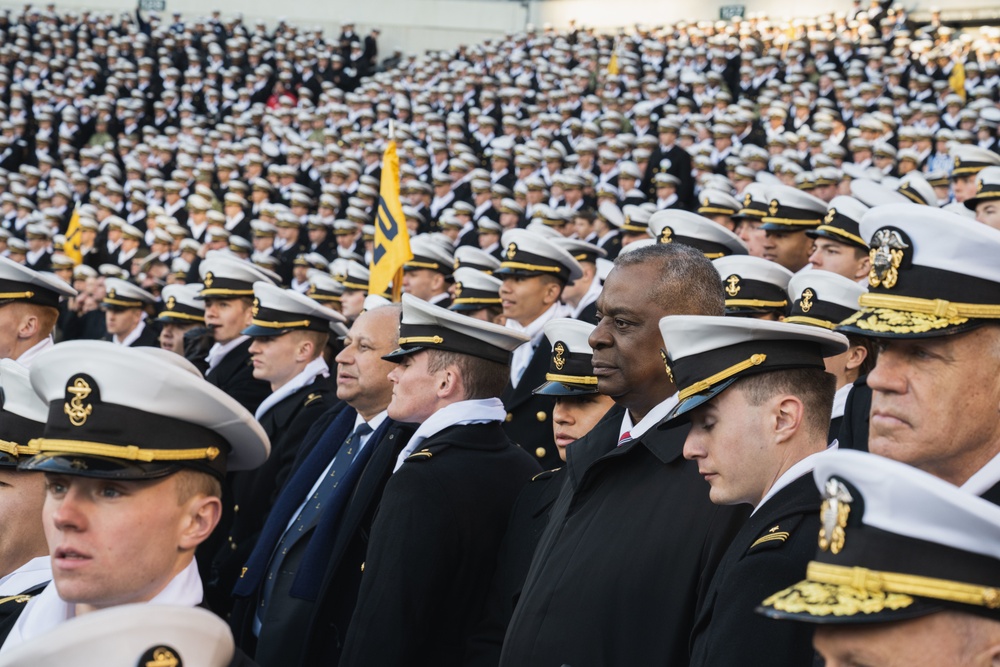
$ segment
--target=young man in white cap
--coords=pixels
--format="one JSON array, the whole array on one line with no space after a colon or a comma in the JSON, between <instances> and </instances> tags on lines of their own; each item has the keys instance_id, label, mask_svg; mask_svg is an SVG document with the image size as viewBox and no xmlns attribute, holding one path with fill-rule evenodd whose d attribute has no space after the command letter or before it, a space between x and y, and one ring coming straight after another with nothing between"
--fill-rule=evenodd
<instances>
[{"instance_id":1,"label":"young man in white cap","mask_svg":"<svg viewBox=\"0 0 1000 667\"><path fill-rule=\"evenodd\" d=\"M464 644L481 613L495 565L495 556L517 493L539 469L532 457L509 441L502 428L505 411L498 397L507 381L511 352L527 338L504 327L468 318L404 294L398 350L387 357L399 364L389 375L394 387L388 414L392 419L420 424L397 459L395 471L386 486L371 533L357 605L348 632L340 664L350 666L404 664L462 665Z\"/></svg>"},{"instance_id":2,"label":"young man in white cap","mask_svg":"<svg viewBox=\"0 0 1000 667\"><path fill-rule=\"evenodd\" d=\"M1000 663L1000 542L997 537L1000 526L1000 508L921 471L882 457L854 451L835 451L821 456L814 471L814 482L823 496L818 546L802 581L762 599L759 612L777 620L772 623L815 627L814 645L828 667L854 667L859 665L914 666L964 665L986 667Z\"/></svg>"},{"instance_id":3,"label":"young man in white cap","mask_svg":"<svg viewBox=\"0 0 1000 667\"><path fill-rule=\"evenodd\" d=\"M504 233L502 243L504 249L500 267L492 274L503 281L500 291L506 327L531 339L514 352L510 368L510 381L502 396L508 415L504 428L511 439L538 458L544 469L559 466L558 454L550 441L552 398L534 395L532 391L543 382L549 359L550 349L543 333L544 324L552 319L569 315L571 310L559 300L566 285L582 276L582 268L572 254L552 241L527 230L515 229Z\"/></svg>"},{"instance_id":4,"label":"young man in white cap","mask_svg":"<svg viewBox=\"0 0 1000 667\"><path fill-rule=\"evenodd\" d=\"M271 442L271 455L265 464L250 471L242 471L228 476L225 515L221 523L228 533L212 562L211 586L213 607L218 613L228 612L231 591L250 552L277 495L290 474L302 440L314 421L335 402L329 380L329 368L322 354L332 332L345 333L343 316L292 290L285 290L270 283L258 282L253 285L254 295L251 324L242 332L251 338L250 352L254 378L268 383L272 391L257 408L255 415Z\"/></svg>"},{"instance_id":5,"label":"young man in white cap","mask_svg":"<svg viewBox=\"0 0 1000 667\"><path fill-rule=\"evenodd\" d=\"M165 286L161 293L163 308L157 318L161 325L159 343L161 348L186 357L185 344L187 332L204 327L204 301L198 298L203 285L199 283L185 285L175 284ZM197 365L202 360L188 359Z\"/></svg>"},{"instance_id":6,"label":"young man in white cap","mask_svg":"<svg viewBox=\"0 0 1000 667\"><path fill-rule=\"evenodd\" d=\"M856 385L845 416L844 431L849 425L857 449L865 442L869 451L910 464L1000 504L1000 423L996 418L1000 386L995 380L1000 372L1000 269L995 259L1000 251L1000 231L961 216L915 204L896 204L874 208L861 219L861 234L871 245L872 261L868 292L859 298L860 310L841 324L840 331L872 337L880 342L878 361L866 380L872 406L868 414L855 408L864 403L866 389Z\"/></svg>"},{"instance_id":7,"label":"young man in white cap","mask_svg":"<svg viewBox=\"0 0 1000 667\"><path fill-rule=\"evenodd\" d=\"M452 250L428 236L414 238L410 246L414 258L404 264L402 286L404 291L428 302L446 308L450 305L451 299L448 289L448 282L452 276L454 260Z\"/></svg>"},{"instance_id":8,"label":"young man in white cap","mask_svg":"<svg viewBox=\"0 0 1000 667\"><path fill-rule=\"evenodd\" d=\"M156 300L153 295L135 284L116 278L107 278L105 282L105 295L101 303L105 316L108 339L118 345L136 347L159 347L159 331L155 324L147 317L146 308L153 305Z\"/></svg>"},{"instance_id":9,"label":"young man in white cap","mask_svg":"<svg viewBox=\"0 0 1000 667\"><path fill-rule=\"evenodd\" d=\"M813 241L804 232L817 228L827 214L827 206L825 201L790 186L777 185L767 188L768 209L762 220L761 229L765 231L763 246L763 258L776 263L794 273L806 267L812 253Z\"/></svg>"},{"instance_id":10,"label":"young man in white cap","mask_svg":"<svg viewBox=\"0 0 1000 667\"><path fill-rule=\"evenodd\" d=\"M49 408L35 393L31 386L27 369L10 359L0 360L0 390L2 397L0 408L0 532L4 536L0 543L0 599L11 602L0 604L0 617L11 613L51 581L51 568L42 525L42 507L45 497L45 478L39 473L16 470L19 462L28 459L36 450L28 444L42 435Z\"/></svg>"},{"instance_id":11,"label":"young man in white cap","mask_svg":"<svg viewBox=\"0 0 1000 667\"><path fill-rule=\"evenodd\" d=\"M203 286L200 295L205 300L205 321L215 342L206 359L209 365L204 378L235 398L252 413L271 392L269 383L254 378L249 346L252 340L241 332L251 324L253 303L253 284L258 281L273 282L263 271L248 262L222 255L211 255L199 264L199 271Z\"/></svg>"},{"instance_id":12,"label":"young man in white cap","mask_svg":"<svg viewBox=\"0 0 1000 667\"><path fill-rule=\"evenodd\" d=\"M798 580L814 552L814 539L820 524L818 495L809 472L826 448L830 409L835 391L835 378L825 371L824 359L848 350L845 336L817 327L732 317L670 316L659 321L671 374L678 389L679 402L666 421L687 420L691 425L684 447L684 457L694 461L709 485L711 502L722 505L748 504L754 508L750 518L730 544L700 604L691 640L691 666L750 664L808 665L812 656L811 634L805 627L771 625L753 613L763 594Z\"/></svg>"},{"instance_id":13,"label":"young man in white cap","mask_svg":"<svg viewBox=\"0 0 1000 667\"><path fill-rule=\"evenodd\" d=\"M827 213L822 222L816 229L805 231L806 236L813 239L813 248L809 261L813 268L835 273L855 281L866 281L870 267L869 250L867 245L860 236L858 224L868 207L855 198L846 196L837 196L830 202Z\"/></svg>"},{"instance_id":14,"label":"young man in white cap","mask_svg":"<svg viewBox=\"0 0 1000 667\"><path fill-rule=\"evenodd\" d=\"M606 664L686 664L696 605L723 552L747 514L744 510L712 505L696 466L681 456L687 427L657 428L676 403L676 389L665 371L658 321L669 314L724 314L723 291L714 268L700 251L682 244L649 245L619 256L598 301L599 323L588 341L594 351L592 365L599 392L614 399L617 405L592 431L569 446L565 479L541 537L504 641L500 665L590 664L597 655Z\"/></svg>"},{"instance_id":15,"label":"young man in white cap","mask_svg":"<svg viewBox=\"0 0 1000 667\"><path fill-rule=\"evenodd\" d=\"M790 297L793 301L790 313L783 321L832 330L836 330L840 323L855 313L859 298L867 291L866 287L841 275L821 270L813 270L800 273L793 277L789 284ZM832 408L828 442L832 442L838 438L843 421L846 403L856 381L867 374L875 365L876 354L875 341L869 337L852 333L848 335L849 347L844 353L825 359L826 370L836 378L836 391Z\"/></svg>"},{"instance_id":16,"label":"young man in white cap","mask_svg":"<svg viewBox=\"0 0 1000 667\"><path fill-rule=\"evenodd\" d=\"M221 513L220 482L227 471L255 468L266 460L270 446L262 429L237 402L201 379L184 360L96 341L77 341L60 344L40 358L32 369L32 386L50 408L43 436L29 443L40 452L20 467L45 474L47 489L42 520L52 560L53 584L24 605L22 612L3 625L3 653L89 611L131 603L200 605L204 593L194 558L194 549L210 535Z\"/></svg>"},{"instance_id":17,"label":"young man in white cap","mask_svg":"<svg viewBox=\"0 0 1000 667\"><path fill-rule=\"evenodd\" d=\"M24 366L29 367L38 353L54 345L52 335L59 317L60 298L77 296L77 291L56 277L33 271L5 257L0 257L0 346L0 359L15 359Z\"/></svg>"}]
</instances>

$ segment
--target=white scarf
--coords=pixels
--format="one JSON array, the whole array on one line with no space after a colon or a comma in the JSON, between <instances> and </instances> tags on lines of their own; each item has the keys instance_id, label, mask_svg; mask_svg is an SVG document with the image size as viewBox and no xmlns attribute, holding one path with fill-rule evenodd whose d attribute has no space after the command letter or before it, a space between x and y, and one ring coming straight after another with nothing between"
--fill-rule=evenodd
<instances>
[{"instance_id":1,"label":"white scarf","mask_svg":"<svg viewBox=\"0 0 1000 667\"><path fill-rule=\"evenodd\" d=\"M228 353L250 338L245 335L241 335L227 343L215 343L210 349L206 357L206 361L208 364L208 368L206 374L219 364L225 357Z\"/></svg>"},{"instance_id":2,"label":"white scarf","mask_svg":"<svg viewBox=\"0 0 1000 667\"><path fill-rule=\"evenodd\" d=\"M301 388L310 384L320 375L327 377L329 373L329 368L324 358L320 356L307 364L302 371L286 383L272 392L259 406L255 414L255 419L260 420L265 413L282 400Z\"/></svg>"},{"instance_id":3,"label":"white scarf","mask_svg":"<svg viewBox=\"0 0 1000 667\"><path fill-rule=\"evenodd\" d=\"M51 334L21 354L16 360L21 365L26 368L30 368L35 358L44 351L55 345Z\"/></svg>"},{"instance_id":4,"label":"white scarf","mask_svg":"<svg viewBox=\"0 0 1000 667\"><path fill-rule=\"evenodd\" d=\"M50 557L46 555L33 558L12 572L0 578L0 596L6 597L20 594L52 579Z\"/></svg>"},{"instance_id":5,"label":"white scarf","mask_svg":"<svg viewBox=\"0 0 1000 667\"><path fill-rule=\"evenodd\" d=\"M450 404L438 410L419 426L397 458L393 473L399 470L406 458L410 456L424 440L451 426L480 423L486 423L494 421L502 422L506 416L506 411L500 399L494 398L461 401Z\"/></svg>"},{"instance_id":6,"label":"white scarf","mask_svg":"<svg viewBox=\"0 0 1000 667\"><path fill-rule=\"evenodd\" d=\"M0 649L1 654L24 642L44 634L76 616L76 604L63 601L59 596L54 583L46 587L43 592L29 601ZM146 604L171 605L194 607L201 603L203 598L203 589L196 562L193 558L188 566L172 579L163 590L150 600Z\"/></svg>"}]
</instances>

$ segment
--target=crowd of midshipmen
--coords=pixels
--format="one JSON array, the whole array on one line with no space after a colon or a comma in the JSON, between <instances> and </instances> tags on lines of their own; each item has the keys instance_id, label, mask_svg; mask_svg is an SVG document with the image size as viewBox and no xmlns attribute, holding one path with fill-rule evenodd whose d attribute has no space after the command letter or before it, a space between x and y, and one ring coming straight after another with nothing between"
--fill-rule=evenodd
<instances>
[{"instance_id":1,"label":"crowd of midshipmen","mask_svg":"<svg viewBox=\"0 0 1000 667\"><path fill-rule=\"evenodd\" d=\"M7 489L0 562L0 664L61 664L67 652L132 663L294 665L774 665L979 664L1000 660L1000 419L1000 272L1000 29L959 29L874 1L846 12L780 23L762 16L603 31L544 27L456 49L380 59L377 29L363 38L347 23L337 37L282 21L273 29L215 12L207 19L26 8L0 16L0 479ZM377 232L397 186L412 256L402 268L402 304L369 289ZM400 183L383 183L383 152L393 140L400 156ZM206 606L229 626L193 610Z\"/></svg>"}]
</instances>

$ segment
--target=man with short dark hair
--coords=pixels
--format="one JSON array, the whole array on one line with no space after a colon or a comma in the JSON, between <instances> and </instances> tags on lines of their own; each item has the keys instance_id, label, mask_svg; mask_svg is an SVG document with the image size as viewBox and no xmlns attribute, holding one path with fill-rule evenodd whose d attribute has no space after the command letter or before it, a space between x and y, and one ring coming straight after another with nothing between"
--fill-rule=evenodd
<instances>
[{"instance_id":1,"label":"man with short dark hair","mask_svg":"<svg viewBox=\"0 0 1000 667\"><path fill-rule=\"evenodd\" d=\"M77 291L56 277L34 271L5 257L0 257L0 291L6 295L0 301L0 358L16 359L22 366L28 367L39 353L53 345L52 335L59 317L59 304L61 297L77 297Z\"/></svg>"},{"instance_id":2,"label":"man with short dark hair","mask_svg":"<svg viewBox=\"0 0 1000 667\"><path fill-rule=\"evenodd\" d=\"M105 284L106 292L101 304L105 313L106 327L110 341L123 346L141 347L146 346L155 347L159 345L159 330L148 320L145 308L154 304L155 298L152 294L132 283L116 278L107 278Z\"/></svg>"},{"instance_id":3,"label":"man with short dark hair","mask_svg":"<svg viewBox=\"0 0 1000 667\"><path fill-rule=\"evenodd\" d=\"M551 510L504 641L500 665L589 664L686 664L696 608L726 547L746 516L745 511L712 505L695 464L681 457L688 426L664 427L659 424L677 403L676 389L665 370L665 356L658 326L660 318L674 314L722 315L724 311L722 284L709 260L698 250L681 244L659 244L619 255L597 302L599 322L590 339L598 390L618 403L593 430L569 447L566 479Z\"/></svg>"},{"instance_id":4,"label":"man with short dark hair","mask_svg":"<svg viewBox=\"0 0 1000 667\"><path fill-rule=\"evenodd\" d=\"M812 637L807 627L772 624L754 613L762 595L799 581L815 551L815 536L820 526L819 499L811 474L817 456L826 450L830 411L835 389L835 378L825 371L824 359L847 350L845 336L817 327L732 317L670 316L659 323L680 401L666 421L685 420L691 425L684 447L684 456L698 464L700 474L709 482L711 502L722 505L751 504L754 513L730 544L700 605L691 640L691 666L734 665L760 658L769 664L808 665L812 658Z\"/></svg>"},{"instance_id":5,"label":"man with short dark hair","mask_svg":"<svg viewBox=\"0 0 1000 667\"><path fill-rule=\"evenodd\" d=\"M395 471L387 484L372 528L359 595L341 658L343 665L461 665L466 640L483 610L498 548L516 495L539 469L530 456L509 441L502 428L505 411L498 397L507 381L510 353L527 338L503 327L460 315L404 294L398 350L387 357L399 363L389 376L394 385L388 416L396 420L421 424L397 458Z\"/></svg>"}]
</instances>

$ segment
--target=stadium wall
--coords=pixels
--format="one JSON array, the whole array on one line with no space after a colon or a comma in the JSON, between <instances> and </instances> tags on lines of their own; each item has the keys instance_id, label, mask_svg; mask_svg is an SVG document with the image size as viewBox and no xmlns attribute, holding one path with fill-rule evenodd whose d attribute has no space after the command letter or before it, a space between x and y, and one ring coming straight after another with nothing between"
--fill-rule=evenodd
<instances>
[{"instance_id":1,"label":"stadium wall","mask_svg":"<svg viewBox=\"0 0 1000 667\"><path fill-rule=\"evenodd\" d=\"M268 0L166 0L166 12L180 11L186 18L204 15L217 7L225 16L240 11L246 21L265 20L270 26L280 17L299 25L322 27L329 34L335 34L344 21L354 21L359 34L364 35L374 26L381 27L380 58L388 57L395 48L409 54L439 48L453 48L460 44L475 44L522 30L529 23L539 26L550 23L558 28L566 27L572 19L579 25L610 29L637 24L652 25L680 20L718 20L722 6L743 4L748 12L764 12L775 18L816 15L828 11L846 10L851 4L850 0L828 0L819 5L793 0L675 0L668 2L656 0L541 0L373 0L363 3L352 0L297 0L293 2ZM95 10L134 11L136 0L58 0L58 9L85 8ZM957 5L975 11L979 7L997 9L993 0L958 0ZM914 11L933 4L933 0L919 0ZM24 5L3 3L16 14Z\"/></svg>"}]
</instances>

